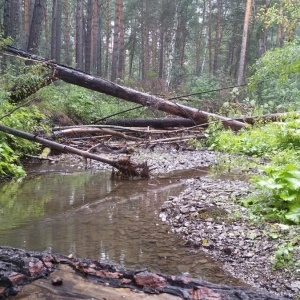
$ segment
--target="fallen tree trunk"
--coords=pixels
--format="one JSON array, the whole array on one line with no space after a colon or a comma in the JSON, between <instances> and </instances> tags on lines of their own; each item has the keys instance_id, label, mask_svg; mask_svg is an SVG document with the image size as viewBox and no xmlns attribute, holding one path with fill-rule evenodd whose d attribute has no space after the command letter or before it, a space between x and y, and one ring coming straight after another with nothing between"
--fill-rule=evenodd
<instances>
[{"instance_id":1,"label":"fallen tree trunk","mask_svg":"<svg viewBox=\"0 0 300 300\"><path fill-rule=\"evenodd\" d=\"M51 293L57 297L60 290L55 287L63 284L63 278L55 276L55 270L66 265L70 266L81 279L84 274L84 279L94 283L96 288L99 284L113 288L127 288L155 295L154 300L162 293L171 294L186 300L212 299L219 300L223 299L232 300L239 300L243 299L256 300L283 300L288 298L278 296L252 288L237 286L215 284L199 279L181 276L174 276L157 273L148 272L147 269L137 270L129 269L107 261L95 260L84 258L78 258L74 259L58 254L52 254L48 252L27 251L19 249L4 246L0 246L0 298L5 299L10 296L16 295L20 291L18 286L28 284L40 278L51 277L51 273L54 272L51 282L53 286L41 285L47 292L47 297L52 296ZM85 294L71 294L78 299L83 299L90 298ZM115 299L113 293L109 299ZM65 269L69 274L70 270ZM76 281L71 286L76 285Z\"/></svg>"},{"instance_id":2,"label":"fallen tree trunk","mask_svg":"<svg viewBox=\"0 0 300 300\"><path fill-rule=\"evenodd\" d=\"M20 84L21 83L16 83L13 87L10 92L10 102L13 103L17 103L25 99L31 95L35 93L40 89L51 84L53 82L57 80L58 79L54 77L54 73L52 71L52 73L45 75L43 79L39 82L37 82L33 84L28 83L24 83Z\"/></svg>"},{"instance_id":3,"label":"fallen tree trunk","mask_svg":"<svg viewBox=\"0 0 300 300\"><path fill-rule=\"evenodd\" d=\"M164 128L175 127L191 127L195 126L195 122L193 120L181 118L165 118L145 119L138 118L134 119L115 119L109 120L105 122L105 125L113 125L127 127L150 127L162 129Z\"/></svg>"},{"instance_id":4,"label":"fallen tree trunk","mask_svg":"<svg viewBox=\"0 0 300 300\"><path fill-rule=\"evenodd\" d=\"M28 140L33 141L53 149L61 151L78 155L87 159L87 158L102 162L108 164L117 169L121 172L123 176L128 177L136 177L149 178L149 168L146 162L139 164L131 162L129 158L126 158L118 160L113 160L102 157L91 153L87 151L83 151L72 147L54 142L23 131L22 131L0 124L0 131L2 131Z\"/></svg>"},{"instance_id":5,"label":"fallen tree trunk","mask_svg":"<svg viewBox=\"0 0 300 300\"><path fill-rule=\"evenodd\" d=\"M113 130L102 128L88 128L86 127L80 128L80 125L78 128L74 128L66 129L54 132L51 137L71 136L83 134L88 134L103 133L108 134L113 136L117 136L128 140L135 141L144 141L144 139L127 135Z\"/></svg>"},{"instance_id":6,"label":"fallen tree trunk","mask_svg":"<svg viewBox=\"0 0 300 300\"><path fill-rule=\"evenodd\" d=\"M42 62L55 69L55 76L63 81L80 86L112 96L136 103L174 115L193 120L197 124L207 123L211 119L219 120L223 123L224 127L228 127L234 130L238 130L245 127L244 123L229 118L206 112L180 104L173 103L167 100L128 88L119 85L110 81L97 77L95 77L81 71L62 65L52 62L51 60L33 55L25 51L7 45L3 50L10 53L21 56L34 61Z\"/></svg>"}]
</instances>

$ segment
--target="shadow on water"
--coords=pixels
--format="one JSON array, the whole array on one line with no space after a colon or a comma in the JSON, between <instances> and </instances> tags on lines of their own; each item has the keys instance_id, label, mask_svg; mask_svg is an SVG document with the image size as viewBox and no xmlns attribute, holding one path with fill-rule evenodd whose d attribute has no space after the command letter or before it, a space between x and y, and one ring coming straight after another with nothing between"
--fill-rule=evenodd
<instances>
[{"instance_id":1,"label":"shadow on water","mask_svg":"<svg viewBox=\"0 0 300 300\"><path fill-rule=\"evenodd\" d=\"M146 267L153 271L177 275L183 274L202 278L216 283L237 284L243 283L225 273L220 266L203 253L184 246L181 239L169 232L169 227L161 222L159 218L160 208L163 202L170 196L177 196L184 188L182 179L206 175L207 170L194 170L175 172L158 176L154 179L134 181L111 181L109 171L95 172L77 172L56 167L51 173L47 172L26 178L20 183L12 182L0 185L0 245L4 245L38 251L46 250L67 255L72 254L79 257L110 260L130 268L139 268Z\"/></svg>"}]
</instances>

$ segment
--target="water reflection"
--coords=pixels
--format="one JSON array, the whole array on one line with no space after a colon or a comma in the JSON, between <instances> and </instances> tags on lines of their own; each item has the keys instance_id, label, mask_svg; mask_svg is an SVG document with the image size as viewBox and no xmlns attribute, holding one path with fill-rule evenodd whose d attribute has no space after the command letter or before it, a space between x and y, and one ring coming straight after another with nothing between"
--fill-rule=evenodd
<instances>
[{"instance_id":1,"label":"water reflection","mask_svg":"<svg viewBox=\"0 0 300 300\"><path fill-rule=\"evenodd\" d=\"M188 247L184 247L181 239L168 232L170 228L159 221L160 206L164 200L179 193L183 187L181 181L175 178L162 178L153 180L113 182L109 178L109 173L104 172L94 174L88 173L68 174L53 174L33 177L25 180L21 184L10 183L0 187L0 200L3 218L1 217L0 244L23 248L30 250L49 250L67 255L71 253L75 256L110 260L131 268L139 268L146 267L152 270L172 274L188 274L206 279L214 282L231 283L241 283L224 273L218 265L206 257L204 253L193 251ZM197 175L201 175L201 171L197 171ZM6 221L9 225L4 228Z\"/></svg>"}]
</instances>

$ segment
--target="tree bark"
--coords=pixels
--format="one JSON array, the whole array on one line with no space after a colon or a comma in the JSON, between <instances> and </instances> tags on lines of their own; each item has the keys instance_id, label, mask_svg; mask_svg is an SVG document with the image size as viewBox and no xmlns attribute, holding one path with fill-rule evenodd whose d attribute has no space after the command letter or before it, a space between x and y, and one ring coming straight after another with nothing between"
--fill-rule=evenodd
<instances>
[{"instance_id":1,"label":"tree bark","mask_svg":"<svg viewBox=\"0 0 300 300\"><path fill-rule=\"evenodd\" d=\"M83 68L83 0L77 0L76 13L76 40L75 44L76 60L76 66L77 68L82 70Z\"/></svg>"},{"instance_id":2,"label":"tree bark","mask_svg":"<svg viewBox=\"0 0 300 300\"><path fill-rule=\"evenodd\" d=\"M22 84L18 83L15 84L10 91L10 102L13 103L17 103L25 99L31 95L35 93L40 89L51 84L53 82L57 80L58 79L53 76L54 74L52 73L48 73L50 74L45 75L43 79L42 78L40 82L36 82L35 84L26 83Z\"/></svg>"},{"instance_id":3,"label":"tree bark","mask_svg":"<svg viewBox=\"0 0 300 300\"><path fill-rule=\"evenodd\" d=\"M245 66L246 54L247 45L248 35L248 29L250 21L251 9L252 4L252 0L247 0L246 6L246 10L245 14L243 31L242 42L240 58L239 68L237 84L240 85L243 83Z\"/></svg>"},{"instance_id":4,"label":"tree bark","mask_svg":"<svg viewBox=\"0 0 300 300\"><path fill-rule=\"evenodd\" d=\"M75 273L74 284L76 281L77 276L83 277L91 276L95 278L95 282L100 282L108 286L116 288L129 288L136 291L142 291L156 295L152 298L160 298L159 294L164 293L175 296L179 299L193 300L198 299L219 299L238 300L242 299L257 300L283 300L288 298L278 296L255 289L246 287L223 285L211 283L200 279L178 276L172 276L159 273L153 273L143 270L136 270L125 268L119 265L110 262L85 258L71 258L58 254L53 254L46 252L27 251L0 245L0 259L1 269L0 296L2 300L7 295L15 295L20 290L19 285L32 282L39 278L45 278L52 272L59 268L64 272L72 273L70 269L66 269L63 265L69 265ZM57 290L48 284L43 284L42 288L47 290L50 298L57 296ZM110 299L117 299L112 292ZM139 298L144 298L143 293Z\"/></svg>"},{"instance_id":5,"label":"tree bark","mask_svg":"<svg viewBox=\"0 0 300 300\"><path fill-rule=\"evenodd\" d=\"M68 0L64 0L64 11L65 29L64 33L65 45L65 55L64 60L67 65L70 65L72 61L71 57L70 40L70 32L69 13L69 5Z\"/></svg>"},{"instance_id":6,"label":"tree bark","mask_svg":"<svg viewBox=\"0 0 300 300\"><path fill-rule=\"evenodd\" d=\"M42 25L43 23L44 13L46 5L46 0L40 0L35 2L34 7L32 21L30 28L30 32L27 50L35 54L39 54L39 48L41 39L41 35L43 27Z\"/></svg>"},{"instance_id":7,"label":"tree bark","mask_svg":"<svg viewBox=\"0 0 300 300\"><path fill-rule=\"evenodd\" d=\"M52 17L52 30L51 51L51 58L55 60L58 63L62 62L61 61L61 57L62 39L61 41L62 33L61 35L62 27L62 0L55 0L54 2L53 0Z\"/></svg>"},{"instance_id":8,"label":"tree bark","mask_svg":"<svg viewBox=\"0 0 300 300\"><path fill-rule=\"evenodd\" d=\"M114 119L104 122L104 124L109 125L114 125L126 127L147 127L149 126L154 128L158 128L163 129L161 128L180 127L190 127L195 126L195 122L193 122L193 120L182 118L166 118L158 119L160 118L150 119L144 119L136 118L134 119Z\"/></svg>"},{"instance_id":9,"label":"tree bark","mask_svg":"<svg viewBox=\"0 0 300 300\"><path fill-rule=\"evenodd\" d=\"M64 66L53 62L47 59L36 56L16 48L9 46L2 48L6 51L27 58L42 62L55 69L55 76L60 79L66 82L80 86L112 96L136 103L175 115L193 120L197 124L201 124L209 122L210 119L220 120L225 127L229 127L234 130L238 130L246 126L245 124L226 117L220 116L216 114L206 112L190 107L181 104L177 104L167 100L131 89L100 78L91 76L81 71Z\"/></svg>"},{"instance_id":10,"label":"tree bark","mask_svg":"<svg viewBox=\"0 0 300 300\"><path fill-rule=\"evenodd\" d=\"M202 14L202 18L201 22L199 19L199 31L196 43L195 56L195 64L194 75L199 77L201 69L200 56L200 55L203 44L203 35L204 23L206 20L206 0L203 1Z\"/></svg>"},{"instance_id":11,"label":"tree bark","mask_svg":"<svg viewBox=\"0 0 300 300\"><path fill-rule=\"evenodd\" d=\"M122 0L116 0L115 9L114 31L113 38L114 42L113 43L112 60L111 71L111 81L115 81L117 79L118 73L119 52L120 46L120 16L121 12Z\"/></svg>"},{"instance_id":12,"label":"tree bark","mask_svg":"<svg viewBox=\"0 0 300 300\"><path fill-rule=\"evenodd\" d=\"M107 0L106 5L106 41L105 64L105 77L108 78L109 78L108 70L109 62L109 51L110 33L110 0Z\"/></svg>"},{"instance_id":13,"label":"tree bark","mask_svg":"<svg viewBox=\"0 0 300 300\"><path fill-rule=\"evenodd\" d=\"M215 30L215 46L214 53L213 70L213 74L216 75L217 75L219 60L219 54L221 43L221 22L222 4L222 0L217 0L217 22Z\"/></svg>"},{"instance_id":14,"label":"tree bark","mask_svg":"<svg viewBox=\"0 0 300 300\"><path fill-rule=\"evenodd\" d=\"M93 28L92 30L93 24L93 2L92 0L88 0L87 5L87 28L85 36L85 72L90 73L91 73L92 55L92 34Z\"/></svg>"},{"instance_id":15,"label":"tree bark","mask_svg":"<svg viewBox=\"0 0 300 300\"><path fill-rule=\"evenodd\" d=\"M102 64L102 38L101 34L102 30L102 26L101 21L102 17L101 12L102 14L102 4L100 0L98 0L97 3L98 8L97 9L97 26L95 23L95 37L97 41L96 47L94 55L95 55L96 63L96 74L101 77L103 75Z\"/></svg>"}]
</instances>

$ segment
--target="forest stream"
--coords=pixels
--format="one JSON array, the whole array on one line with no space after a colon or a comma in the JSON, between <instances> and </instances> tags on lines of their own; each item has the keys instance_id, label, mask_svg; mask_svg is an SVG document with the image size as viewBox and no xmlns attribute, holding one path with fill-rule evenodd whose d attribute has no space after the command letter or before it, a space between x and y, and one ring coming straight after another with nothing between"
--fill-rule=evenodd
<instances>
[{"instance_id":1,"label":"forest stream","mask_svg":"<svg viewBox=\"0 0 300 300\"><path fill-rule=\"evenodd\" d=\"M167 200L169 196L176 196L183 188L183 179L207 175L207 169L182 170L160 175L153 179L132 181L112 180L110 171L79 171L73 165L66 168L63 164L43 165L32 167L27 177L19 182L12 182L1 184L0 189L1 198L0 244L27 250L40 251L45 251L95 259L108 260L126 267L136 269L145 267L152 271L168 274L198 277L211 282L235 285L243 285L241 281L232 277L203 252L195 251L191 248L184 245L184 240L170 232L169 226L162 223L159 216L162 203Z\"/></svg>"}]
</instances>

